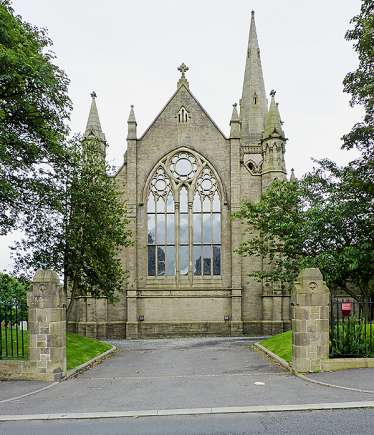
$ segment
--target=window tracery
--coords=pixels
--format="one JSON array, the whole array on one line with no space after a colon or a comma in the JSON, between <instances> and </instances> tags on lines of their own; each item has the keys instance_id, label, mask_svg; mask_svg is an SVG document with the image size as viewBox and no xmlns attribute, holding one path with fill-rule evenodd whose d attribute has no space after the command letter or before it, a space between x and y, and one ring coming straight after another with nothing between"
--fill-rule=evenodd
<instances>
[{"instance_id":1,"label":"window tracery","mask_svg":"<svg viewBox=\"0 0 374 435\"><path fill-rule=\"evenodd\" d=\"M221 274L221 199L218 181L207 161L195 153L187 151L179 151L163 159L158 165L150 181L147 204L148 264L148 276L154 276L217 276Z\"/></svg>"}]
</instances>

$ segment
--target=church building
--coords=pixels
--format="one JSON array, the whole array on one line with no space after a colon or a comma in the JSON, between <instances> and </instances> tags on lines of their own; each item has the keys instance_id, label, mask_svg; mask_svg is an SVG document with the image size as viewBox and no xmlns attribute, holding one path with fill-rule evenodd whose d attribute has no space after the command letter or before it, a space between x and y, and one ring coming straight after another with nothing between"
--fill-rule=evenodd
<instances>
[{"instance_id":1,"label":"church building","mask_svg":"<svg viewBox=\"0 0 374 435\"><path fill-rule=\"evenodd\" d=\"M149 127L139 136L133 105L128 120L127 148L123 164L115 175L127 205L134 245L122 250L120 254L128 277L126 287L113 305L104 298L77 297L69 324L70 330L94 337L139 338L204 335L227 336L272 334L289 328L289 295L265 283L258 282L247 274L264 266L258 257L241 257L235 252L241 241L248 237L245 226L230 216L239 209L241 200L256 201L274 179L286 179L286 170L284 157L286 140L274 92L270 92L270 104L266 95L254 15L252 11L242 93L239 105L234 104L230 122L230 135L226 137L195 96L187 77L189 69L184 63L178 68L180 75L175 92ZM94 93L85 134L85 138L96 137L105 144L105 137L100 124Z\"/></svg>"}]
</instances>

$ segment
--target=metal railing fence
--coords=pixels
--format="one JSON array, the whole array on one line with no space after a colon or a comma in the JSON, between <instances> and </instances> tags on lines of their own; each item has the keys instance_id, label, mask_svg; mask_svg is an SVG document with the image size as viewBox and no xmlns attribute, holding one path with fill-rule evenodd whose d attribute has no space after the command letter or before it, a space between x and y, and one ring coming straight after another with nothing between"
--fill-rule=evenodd
<instances>
[{"instance_id":1,"label":"metal railing fence","mask_svg":"<svg viewBox=\"0 0 374 435\"><path fill-rule=\"evenodd\" d=\"M359 302L348 298L331 298L330 311L330 357L374 357L374 327L373 323L374 319L374 301Z\"/></svg>"},{"instance_id":2,"label":"metal railing fence","mask_svg":"<svg viewBox=\"0 0 374 435\"><path fill-rule=\"evenodd\" d=\"M18 303L4 303L0 302L0 359L22 359L26 357L27 349L27 308L26 304Z\"/></svg>"}]
</instances>

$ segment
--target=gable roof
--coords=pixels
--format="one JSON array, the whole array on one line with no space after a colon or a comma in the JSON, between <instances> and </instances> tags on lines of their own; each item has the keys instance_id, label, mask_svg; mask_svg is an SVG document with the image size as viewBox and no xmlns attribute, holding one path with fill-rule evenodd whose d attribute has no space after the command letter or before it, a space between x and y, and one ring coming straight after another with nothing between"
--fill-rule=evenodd
<instances>
[{"instance_id":1,"label":"gable roof","mask_svg":"<svg viewBox=\"0 0 374 435\"><path fill-rule=\"evenodd\" d=\"M142 135L138 140L142 140L146 135L159 118L171 102L182 88L186 90L202 111L221 135L226 141L228 139L221 130L211 117L204 108L198 100L192 93L189 89L185 84L181 84L177 89L158 114Z\"/></svg>"}]
</instances>

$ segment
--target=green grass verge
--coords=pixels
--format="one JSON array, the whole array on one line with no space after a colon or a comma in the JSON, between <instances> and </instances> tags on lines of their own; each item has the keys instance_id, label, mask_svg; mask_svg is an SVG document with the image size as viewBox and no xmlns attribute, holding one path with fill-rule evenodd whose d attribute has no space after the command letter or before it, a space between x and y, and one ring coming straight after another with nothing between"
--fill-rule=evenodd
<instances>
[{"instance_id":1,"label":"green grass verge","mask_svg":"<svg viewBox=\"0 0 374 435\"><path fill-rule=\"evenodd\" d=\"M110 344L97 340L90 338L82 336L76 334L68 333L67 336L67 369L69 370L74 368L88 361L98 355L112 348Z\"/></svg>"},{"instance_id":2,"label":"green grass verge","mask_svg":"<svg viewBox=\"0 0 374 435\"><path fill-rule=\"evenodd\" d=\"M264 340L260 341L260 344L289 363L292 359L292 331L286 331L288 332L281 333Z\"/></svg>"},{"instance_id":3,"label":"green grass verge","mask_svg":"<svg viewBox=\"0 0 374 435\"><path fill-rule=\"evenodd\" d=\"M101 341L71 333L67 333L67 346L66 350L67 354L67 369L70 370L84 363L113 347L109 344ZM1 347L1 354L4 359L8 359L17 358L17 335L15 330L11 331L7 328L2 328ZM28 358L28 336L27 331L23 331L24 354L24 358ZM22 358L22 338L21 331L18 331L18 358Z\"/></svg>"}]
</instances>

